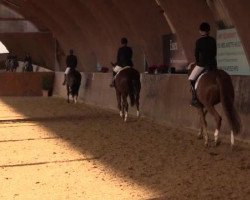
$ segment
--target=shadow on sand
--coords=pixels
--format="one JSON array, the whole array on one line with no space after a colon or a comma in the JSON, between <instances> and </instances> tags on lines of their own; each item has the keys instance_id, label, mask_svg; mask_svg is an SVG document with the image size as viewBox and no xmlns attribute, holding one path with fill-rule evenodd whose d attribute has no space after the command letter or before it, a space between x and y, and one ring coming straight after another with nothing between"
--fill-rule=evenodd
<instances>
[{"instance_id":1,"label":"shadow on sand","mask_svg":"<svg viewBox=\"0 0 250 200\"><path fill-rule=\"evenodd\" d=\"M195 136L186 131L165 127L144 119L139 119L131 118L126 124L120 119L118 113L111 112L80 104L67 104L65 100L54 98L3 98L2 101L24 115L24 119L13 119L1 120L0 124L5 123L37 122L54 133L53 137L63 139L72 145L77 151L90 154L92 160L97 160L122 177L128 178L139 184L151 189L162 195L159 199L225 199L231 197L235 197L235 199L250 199L250 194L249 190L250 182L250 149L242 146L240 150L232 152L229 144L222 143L220 147L206 149L203 145L203 141L196 140ZM43 162L40 163L29 163L29 165L44 164Z\"/></svg>"}]
</instances>

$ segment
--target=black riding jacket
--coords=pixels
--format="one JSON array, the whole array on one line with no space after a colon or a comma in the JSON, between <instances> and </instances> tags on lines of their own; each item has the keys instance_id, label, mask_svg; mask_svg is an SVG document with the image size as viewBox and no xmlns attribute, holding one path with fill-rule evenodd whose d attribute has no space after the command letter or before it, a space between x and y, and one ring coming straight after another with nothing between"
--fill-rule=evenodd
<instances>
[{"instance_id":1,"label":"black riding jacket","mask_svg":"<svg viewBox=\"0 0 250 200\"><path fill-rule=\"evenodd\" d=\"M70 67L71 69L75 69L77 65L77 57L74 55L68 55L66 59L66 63L67 67Z\"/></svg>"},{"instance_id":2,"label":"black riding jacket","mask_svg":"<svg viewBox=\"0 0 250 200\"><path fill-rule=\"evenodd\" d=\"M132 56L133 56L133 52L131 48L127 46L124 46L119 48L117 56L117 60L116 65L120 66L121 67L129 66L133 67Z\"/></svg>"},{"instance_id":3,"label":"black riding jacket","mask_svg":"<svg viewBox=\"0 0 250 200\"><path fill-rule=\"evenodd\" d=\"M196 60L196 64L201 67L203 67L208 70L212 70L217 68L217 63L216 58L217 50L216 41L214 38L207 35L205 36L203 36L196 41L195 56Z\"/></svg>"}]
</instances>

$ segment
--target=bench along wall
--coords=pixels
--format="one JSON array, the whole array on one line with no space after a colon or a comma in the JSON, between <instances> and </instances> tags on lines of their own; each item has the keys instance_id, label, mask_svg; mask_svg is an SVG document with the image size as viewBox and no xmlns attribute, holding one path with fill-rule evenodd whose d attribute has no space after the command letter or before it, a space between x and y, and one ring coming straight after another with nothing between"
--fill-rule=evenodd
<instances>
[{"instance_id":1,"label":"bench along wall","mask_svg":"<svg viewBox=\"0 0 250 200\"><path fill-rule=\"evenodd\" d=\"M166 124L175 127L180 127L196 129L198 128L199 120L197 110L194 108L189 106L189 102L191 98L190 88L186 75L168 74L148 75L150 74L141 74L142 87L140 105L142 115L146 117ZM111 77L111 73L82 73L83 78L79 96L85 103L106 108L117 110L116 98L114 89L109 87ZM238 138L250 141L250 77L244 76L232 76L234 86L236 99L235 104L241 118L243 127L242 128L243 133ZM58 71L55 76L54 94L57 95L66 97L66 89L62 85L64 74ZM224 115L222 115L223 120L222 125L222 132L227 134L230 133L227 121ZM208 123L210 131L215 129L215 123L212 118L208 116ZM219 112L223 113L221 105L217 106ZM130 108L129 113L134 113L135 110Z\"/></svg>"}]
</instances>

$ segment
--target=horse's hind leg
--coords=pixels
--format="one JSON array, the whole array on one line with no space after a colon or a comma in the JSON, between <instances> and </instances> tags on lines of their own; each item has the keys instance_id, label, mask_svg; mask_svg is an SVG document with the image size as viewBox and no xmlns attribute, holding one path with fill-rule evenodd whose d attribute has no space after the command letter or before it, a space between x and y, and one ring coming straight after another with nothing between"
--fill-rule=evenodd
<instances>
[{"instance_id":1,"label":"horse's hind leg","mask_svg":"<svg viewBox=\"0 0 250 200\"><path fill-rule=\"evenodd\" d=\"M127 95L122 95L122 106L123 108L122 109L124 113L124 122L126 122L128 117L128 106Z\"/></svg>"},{"instance_id":2,"label":"horse's hind leg","mask_svg":"<svg viewBox=\"0 0 250 200\"><path fill-rule=\"evenodd\" d=\"M77 103L78 95L74 95L73 98L75 105Z\"/></svg>"},{"instance_id":3,"label":"horse's hind leg","mask_svg":"<svg viewBox=\"0 0 250 200\"><path fill-rule=\"evenodd\" d=\"M234 133L231 129L231 146L233 150L234 146L234 142L235 143L234 137Z\"/></svg>"},{"instance_id":4,"label":"horse's hind leg","mask_svg":"<svg viewBox=\"0 0 250 200\"><path fill-rule=\"evenodd\" d=\"M136 96L136 101L137 113L137 117L141 116L140 115L139 104L139 96L140 95Z\"/></svg>"},{"instance_id":5,"label":"horse's hind leg","mask_svg":"<svg viewBox=\"0 0 250 200\"><path fill-rule=\"evenodd\" d=\"M67 95L68 99L67 97L67 102L70 103L69 97L70 95L69 86L65 86L67 87Z\"/></svg>"},{"instance_id":6,"label":"horse's hind leg","mask_svg":"<svg viewBox=\"0 0 250 200\"><path fill-rule=\"evenodd\" d=\"M222 119L218 112L217 112L213 106L207 108L209 113L214 117L216 124L216 129L214 134L215 142L216 147L219 143L218 140L218 138L219 132L221 127L221 123Z\"/></svg>"},{"instance_id":7,"label":"horse's hind leg","mask_svg":"<svg viewBox=\"0 0 250 200\"><path fill-rule=\"evenodd\" d=\"M202 135L204 130L205 134L204 135L205 142L205 146L208 147L208 141L209 139L207 129L206 115L206 111L203 110L203 108L199 108L198 110L199 112L201 125L200 134Z\"/></svg>"},{"instance_id":8,"label":"horse's hind leg","mask_svg":"<svg viewBox=\"0 0 250 200\"><path fill-rule=\"evenodd\" d=\"M203 129L204 129L206 125L206 121L204 122L205 117L206 119L207 110L205 109L204 111L203 108L201 108L199 109L200 121L200 130L197 135L198 140L199 139L203 139Z\"/></svg>"},{"instance_id":9,"label":"horse's hind leg","mask_svg":"<svg viewBox=\"0 0 250 200\"><path fill-rule=\"evenodd\" d=\"M136 93L135 104L136 102L137 112L137 117L139 117L140 116L140 112L139 107L140 106L139 102L140 98L140 94L138 90Z\"/></svg>"},{"instance_id":10,"label":"horse's hind leg","mask_svg":"<svg viewBox=\"0 0 250 200\"><path fill-rule=\"evenodd\" d=\"M116 90L117 104L119 111L120 117L123 117L122 107L121 102L121 93L117 91Z\"/></svg>"},{"instance_id":11,"label":"horse's hind leg","mask_svg":"<svg viewBox=\"0 0 250 200\"><path fill-rule=\"evenodd\" d=\"M133 85L133 93L135 101L135 104L137 108L137 117L141 116L140 115L140 111L139 109L140 103L139 105L140 95L141 85L140 80L135 79L135 80L132 81Z\"/></svg>"},{"instance_id":12,"label":"horse's hind leg","mask_svg":"<svg viewBox=\"0 0 250 200\"><path fill-rule=\"evenodd\" d=\"M79 93L80 85L81 84L79 81L77 84L76 82L73 92L74 93L73 98L76 105L77 102Z\"/></svg>"},{"instance_id":13,"label":"horse's hind leg","mask_svg":"<svg viewBox=\"0 0 250 200\"><path fill-rule=\"evenodd\" d=\"M77 103L78 95L79 94L75 91L73 91L73 95L71 96L73 96L73 100L75 104Z\"/></svg>"}]
</instances>

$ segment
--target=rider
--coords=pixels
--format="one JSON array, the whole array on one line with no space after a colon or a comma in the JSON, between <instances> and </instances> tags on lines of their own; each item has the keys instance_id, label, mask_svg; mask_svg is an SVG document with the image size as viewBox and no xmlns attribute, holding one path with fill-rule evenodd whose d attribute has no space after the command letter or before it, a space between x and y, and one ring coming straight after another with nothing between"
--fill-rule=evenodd
<instances>
[{"instance_id":1,"label":"rider","mask_svg":"<svg viewBox=\"0 0 250 200\"><path fill-rule=\"evenodd\" d=\"M32 58L30 54L28 53L26 53L24 60L24 69L22 70L26 71L30 71L29 72L33 71L32 60Z\"/></svg>"},{"instance_id":2,"label":"rider","mask_svg":"<svg viewBox=\"0 0 250 200\"><path fill-rule=\"evenodd\" d=\"M71 49L70 48L69 54L66 59L66 63L67 67L65 71L65 73L63 85L67 84L66 83L66 77L68 73L69 73L71 69L75 69L77 65L77 58L74 54L74 51Z\"/></svg>"},{"instance_id":3,"label":"rider","mask_svg":"<svg viewBox=\"0 0 250 200\"><path fill-rule=\"evenodd\" d=\"M196 65L192 72L188 78L191 84L192 94L192 98L191 105L194 106L199 107L200 103L197 98L195 88L195 82L198 77L204 70L208 70L209 71L217 68L216 56L217 50L216 41L213 37L209 36L210 29L210 25L206 22L204 22L200 24L199 31L201 35L201 36L196 42L195 53Z\"/></svg>"},{"instance_id":4,"label":"rider","mask_svg":"<svg viewBox=\"0 0 250 200\"><path fill-rule=\"evenodd\" d=\"M12 71L16 71L16 70L19 65L18 60L16 55L13 55L12 61L13 67Z\"/></svg>"},{"instance_id":5,"label":"rider","mask_svg":"<svg viewBox=\"0 0 250 200\"><path fill-rule=\"evenodd\" d=\"M29 53L28 53L25 55L24 62L28 62L28 64L32 64L32 59Z\"/></svg>"},{"instance_id":6,"label":"rider","mask_svg":"<svg viewBox=\"0 0 250 200\"><path fill-rule=\"evenodd\" d=\"M8 71L12 68L10 66L11 64L12 56L11 51L7 56L5 63L6 69L6 71Z\"/></svg>"},{"instance_id":7,"label":"rider","mask_svg":"<svg viewBox=\"0 0 250 200\"><path fill-rule=\"evenodd\" d=\"M133 67L132 56L133 56L133 52L131 47L127 46L128 41L127 38L123 37L122 39L121 37L121 44L122 46L118 49L117 58L117 62L115 63L115 67L113 69L113 74L112 81L110 85L112 87L114 87L114 77L118 71L120 71L121 68L128 66Z\"/></svg>"}]
</instances>

